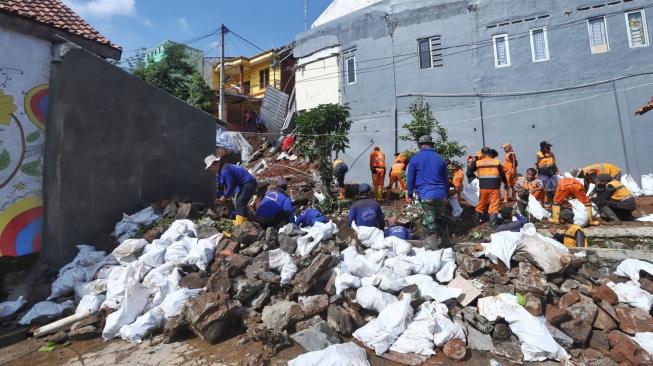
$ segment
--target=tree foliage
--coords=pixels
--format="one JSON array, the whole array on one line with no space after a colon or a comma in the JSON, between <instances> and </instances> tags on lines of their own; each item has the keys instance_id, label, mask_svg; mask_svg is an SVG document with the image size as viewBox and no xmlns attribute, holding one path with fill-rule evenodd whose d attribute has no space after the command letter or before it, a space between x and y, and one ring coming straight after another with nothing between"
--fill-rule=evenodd
<instances>
[{"instance_id":1,"label":"tree foliage","mask_svg":"<svg viewBox=\"0 0 653 366\"><path fill-rule=\"evenodd\" d=\"M205 83L199 73L187 60L187 56L185 48L182 45L174 44L166 46L164 54L161 60L157 62L148 59L143 55L134 59L128 60L130 71L135 75L148 83L169 93L181 99L198 108L208 110L211 106L211 99L213 92Z\"/></svg>"},{"instance_id":2,"label":"tree foliage","mask_svg":"<svg viewBox=\"0 0 653 366\"><path fill-rule=\"evenodd\" d=\"M333 178L333 173L331 161L331 154L334 152L344 152L349 146L348 133L351 127L349 107L336 104L323 104L299 115L297 123L297 138L295 146L299 152L314 160L318 160L320 164L319 169L320 177L326 193L329 197L332 193L330 189Z\"/></svg>"}]
</instances>

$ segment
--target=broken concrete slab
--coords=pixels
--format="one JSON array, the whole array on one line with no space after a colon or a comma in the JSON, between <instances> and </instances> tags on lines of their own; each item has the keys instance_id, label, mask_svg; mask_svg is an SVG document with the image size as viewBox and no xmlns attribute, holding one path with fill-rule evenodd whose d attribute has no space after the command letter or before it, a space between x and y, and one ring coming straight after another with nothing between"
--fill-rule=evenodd
<instances>
[{"instance_id":1,"label":"broken concrete slab","mask_svg":"<svg viewBox=\"0 0 653 366\"><path fill-rule=\"evenodd\" d=\"M493 337L488 334L483 333L471 326L467 325L466 327L467 341L470 349L478 351L491 351L494 346L493 341Z\"/></svg>"},{"instance_id":2,"label":"broken concrete slab","mask_svg":"<svg viewBox=\"0 0 653 366\"><path fill-rule=\"evenodd\" d=\"M471 282L465 279L460 276L457 276L446 286L450 288L454 288L462 290L462 295L458 298L458 302L464 307L468 305L481 295L481 291L476 288Z\"/></svg>"}]
</instances>

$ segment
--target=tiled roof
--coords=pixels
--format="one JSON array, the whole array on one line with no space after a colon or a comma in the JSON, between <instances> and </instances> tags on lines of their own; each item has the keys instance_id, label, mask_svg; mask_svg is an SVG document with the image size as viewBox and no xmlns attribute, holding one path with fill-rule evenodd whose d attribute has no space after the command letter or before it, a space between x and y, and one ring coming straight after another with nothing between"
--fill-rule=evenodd
<instances>
[{"instance_id":1,"label":"tiled roof","mask_svg":"<svg viewBox=\"0 0 653 366\"><path fill-rule=\"evenodd\" d=\"M0 12L12 14L73 34L108 46L118 50L121 48L111 42L86 22L60 0L0 0Z\"/></svg>"}]
</instances>

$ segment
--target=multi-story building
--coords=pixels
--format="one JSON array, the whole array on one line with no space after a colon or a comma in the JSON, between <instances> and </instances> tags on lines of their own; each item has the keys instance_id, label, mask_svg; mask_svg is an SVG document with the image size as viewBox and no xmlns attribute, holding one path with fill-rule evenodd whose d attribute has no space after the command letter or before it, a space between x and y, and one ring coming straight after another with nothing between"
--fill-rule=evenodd
<instances>
[{"instance_id":1,"label":"multi-story building","mask_svg":"<svg viewBox=\"0 0 653 366\"><path fill-rule=\"evenodd\" d=\"M352 167L349 178L355 182L370 178L363 156L374 145L380 145L390 160L392 153L412 146L398 138L404 133L402 125L409 121L408 106L420 95L429 103L435 116L449 131L450 137L459 140L473 153L485 145L498 149L502 143L511 141L520 159L520 171L532 165L541 140L551 141L562 171L601 161L614 162L638 179L641 174L653 172L653 160L648 158L653 131L653 115L634 116L634 111L653 96L653 40L648 26L653 22L653 0L519 0L382 0L350 12L330 7L316 26L297 36L294 54L297 59L296 84L297 110L308 109L320 103L341 103L350 105L353 123L349 150L344 157Z\"/></svg>"},{"instance_id":2,"label":"multi-story building","mask_svg":"<svg viewBox=\"0 0 653 366\"><path fill-rule=\"evenodd\" d=\"M186 60L190 64L199 72L203 74L204 62L204 54L202 50L187 46L170 40L167 40L150 49L145 54L145 61L149 63L156 63L162 60L166 53L166 49L172 45L177 45L183 47L187 56Z\"/></svg>"}]
</instances>

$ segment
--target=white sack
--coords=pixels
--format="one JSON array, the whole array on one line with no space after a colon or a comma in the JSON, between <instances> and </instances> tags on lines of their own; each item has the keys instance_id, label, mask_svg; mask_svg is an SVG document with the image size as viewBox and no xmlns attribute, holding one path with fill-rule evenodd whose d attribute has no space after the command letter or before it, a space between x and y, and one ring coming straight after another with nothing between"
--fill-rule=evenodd
<instances>
[{"instance_id":1,"label":"white sack","mask_svg":"<svg viewBox=\"0 0 653 366\"><path fill-rule=\"evenodd\" d=\"M145 278L151 268L143 263L138 261L129 264L125 267L118 266L114 266L109 275L106 286L106 299L102 305L103 308L115 309L119 308L123 301L127 284L131 281L139 283Z\"/></svg>"},{"instance_id":2,"label":"white sack","mask_svg":"<svg viewBox=\"0 0 653 366\"><path fill-rule=\"evenodd\" d=\"M653 295L646 291L641 289L639 286L632 281L628 281L630 282L616 284L612 282L608 282L607 286L611 288L617 295L620 303L624 303L634 307L636 307L649 312L653 304Z\"/></svg>"},{"instance_id":3,"label":"white sack","mask_svg":"<svg viewBox=\"0 0 653 366\"><path fill-rule=\"evenodd\" d=\"M0 319L7 317L14 314L24 306L28 302L22 298L24 296L20 296L17 300L13 301L7 301L0 303Z\"/></svg>"},{"instance_id":4,"label":"white sack","mask_svg":"<svg viewBox=\"0 0 653 366\"><path fill-rule=\"evenodd\" d=\"M377 312L381 312L385 308L391 304L398 301L398 298L395 296L380 290L375 287L368 286L358 288L356 295L356 302L362 307L368 310L372 310Z\"/></svg>"},{"instance_id":5,"label":"white sack","mask_svg":"<svg viewBox=\"0 0 653 366\"><path fill-rule=\"evenodd\" d=\"M344 291L349 288L357 288L361 287L361 279L345 271L340 270L336 268L336 274L335 283L336 295L340 295Z\"/></svg>"},{"instance_id":6,"label":"white sack","mask_svg":"<svg viewBox=\"0 0 653 366\"><path fill-rule=\"evenodd\" d=\"M85 295L80 301L76 309L75 313L78 314L87 313L94 314L98 312L106 297L105 295Z\"/></svg>"},{"instance_id":7,"label":"white sack","mask_svg":"<svg viewBox=\"0 0 653 366\"><path fill-rule=\"evenodd\" d=\"M53 299L73 293L75 285L80 282L87 282L92 280L96 273L105 263L106 253L102 251L96 251L93 246L85 245L77 245L79 252L72 262L62 267L59 272L57 279L53 282L51 295L48 298L48 300Z\"/></svg>"},{"instance_id":8,"label":"white sack","mask_svg":"<svg viewBox=\"0 0 653 366\"><path fill-rule=\"evenodd\" d=\"M190 249L198 244L198 239L189 237L183 237L178 240L172 243L166 250L164 258L166 262L170 262L178 264L182 264L189 253Z\"/></svg>"},{"instance_id":9,"label":"white sack","mask_svg":"<svg viewBox=\"0 0 653 366\"><path fill-rule=\"evenodd\" d=\"M74 290L76 299L78 300L82 298L87 295L98 295L106 292L107 288L107 279L97 279L90 282L80 282L76 284Z\"/></svg>"},{"instance_id":10,"label":"white sack","mask_svg":"<svg viewBox=\"0 0 653 366\"><path fill-rule=\"evenodd\" d=\"M181 274L179 269L172 263L167 263L154 269L147 275L143 281L143 285L149 288L154 294L151 301L151 306L157 306L171 293L176 292L179 288L179 283L181 280Z\"/></svg>"},{"instance_id":11,"label":"white sack","mask_svg":"<svg viewBox=\"0 0 653 366\"><path fill-rule=\"evenodd\" d=\"M377 273L383 265L383 261L387 253L386 251L371 251L366 253L366 255L361 255L357 252L355 247L351 246L342 251L341 253L343 260L341 264L342 269L358 277L368 277Z\"/></svg>"},{"instance_id":12,"label":"white sack","mask_svg":"<svg viewBox=\"0 0 653 366\"><path fill-rule=\"evenodd\" d=\"M428 297L440 303L452 298L457 299L462 294L462 290L441 285L434 281L430 276L426 275L416 274L406 278L406 281L410 284L414 284L418 286L421 297Z\"/></svg>"},{"instance_id":13,"label":"white sack","mask_svg":"<svg viewBox=\"0 0 653 366\"><path fill-rule=\"evenodd\" d=\"M443 346L448 341L452 339L460 339L466 342L466 335L461 325L451 320L448 314L448 309L446 305L442 304L435 304L434 302L433 307L435 322L435 329L433 339L434 344L438 347Z\"/></svg>"},{"instance_id":14,"label":"white sack","mask_svg":"<svg viewBox=\"0 0 653 366\"><path fill-rule=\"evenodd\" d=\"M124 300L123 300L120 308L107 316L105 327L102 333L102 337L106 340L113 339L118 333L121 327L124 325L130 324L135 321L138 316L142 314L149 296L149 289L136 281L130 278L125 290Z\"/></svg>"},{"instance_id":15,"label":"white sack","mask_svg":"<svg viewBox=\"0 0 653 366\"><path fill-rule=\"evenodd\" d=\"M489 321L494 322L499 317L503 317L503 310L502 298L495 296L489 296L487 297L479 298L477 301L478 313Z\"/></svg>"},{"instance_id":16,"label":"white sack","mask_svg":"<svg viewBox=\"0 0 653 366\"><path fill-rule=\"evenodd\" d=\"M178 290L167 295L163 301L159 306L164 313L166 318L171 318L180 314L184 305L189 298L195 297L199 295L204 289L192 289L182 288Z\"/></svg>"},{"instance_id":17,"label":"white sack","mask_svg":"<svg viewBox=\"0 0 653 366\"><path fill-rule=\"evenodd\" d=\"M330 238L339 231L333 222L329 221L328 223L317 222L311 227L300 229L306 233L306 234L297 238L297 245L296 254L303 257L311 253L315 247L319 245L321 241L330 239Z\"/></svg>"},{"instance_id":18,"label":"white sack","mask_svg":"<svg viewBox=\"0 0 653 366\"><path fill-rule=\"evenodd\" d=\"M505 264L508 270L510 270L510 261L512 256L517 248L519 242L523 236L522 232L516 232L505 231L491 234L491 242L487 244L483 244L484 248L484 255L495 263L498 263L499 260Z\"/></svg>"},{"instance_id":19,"label":"white sack","mask_svg":"<svg viewBox=\"0 0 653 366\"><path fill-rule=\"evenodd\" d=\"M578 225L582 227L586 227L588 223L588 219L587 210L585 206L577 199L573 199L568 201L571 204L574 215L574 224Z\"/></svg>"},{"instance_id":20,"label":"white sack","mask_svg":"<svg viewBox=\"0 0 653 366\"><path fill-rule=\"evenodd\" d=\"M134 343L141 343L144 338L155 331L162 328L165 324L165 316L162 310L157 307L138 317L132 324L124 325L121 327L118 334L123 340Z\"/></svg>"},{"instance_id":21,"label":"white sack","mask_svg":"<svg viewBox=\"0 0 653 366\"><path fill-rule=\"evenodd\" d=\"M165 241L174 242L179 240L184 237L196 237L196 224L191 221L192 220L178 220L174 221L168 229L161 235L160 240Z\"/></svg>"},{"instance_id":22,"label":"white sack","mask_svg":"<svg viewBox=\"0 0 653 366\"><path fill-rule=\"evenodd\" d=\"M647 175L642 175L642 188L644 195L648 196L653 195L653 174L645 174Z\"/></svg>"},{"instance_id":23,"label":"white sack","mask_svg":"<svg viewBox=\"0 0 653 366\"><path fill-rule=\"evenodd\" d=\"M564 245L553 239L545 237L536 232L532 223L527 223L522 230L523 235L517 246L517 251L526 254L530 261L542 269L544 273L549 274L560 272L564 269L563 263L568 263L572 260L568 249Z\"/></svg>"},{"instance_id":24,"label":"white sack","mask_svg":"<svg viewBox=\"0 0 653 366\"><path fill-rule=\"evenodd\" d=\"M527 211L530 215L538 220L543 220L543 219L551 217L551 215L532 194L529 194L527 209Z\"/></svg>"},{"instance_id":25,"label":"white sack","mask_svg":"<svg viewBox=\"0 0 653 366\"><path fill-rule=\"evenodd\" d=\"M147 244L142 255L138 259L138 261L142 262L151 267L157 267L165 263L165 257L167 249L170 244L170 242L164 240L156 239L151 244Z\"/></svg>"},{"instance_id":26,"label":"white sack","mask_svg":"<svg viewBox=\"0 0 653 366\"><path fill-rule=\"evenodd\" d=\"M384 234L383 230L375 227L359 226L358 227L355 222L352 225L352 227L357 233L359 239L362 245L367 248L371 248L377 250L381 250L385 249Z\"/></svg>"},{"instance_id":27,"label":"white sack","mask_svg":"<svg viewBox=\"0 0 653 366\"><path fill-rule=\"evenodd\" d=\"M637 332L634 337L631 337L634 341L648 353L653 356L653 332Z\"/></svg>"},{"instance_id":28,"label":"white sack","mask_svg":"<svg viewBox=\"0 0 653 366\"><path fill-rule=\"evenodd\" d=\"M458 201L457 197L456 196L452 196L448 198L449 203L452 208L452 217L457 218L461 216L463 212L463 209Z\"/></svg>"},{"instance_id":29,"label":"white sack","mask_svg":"<svg viewBox=\"0 0 653 366\"><path fill-rule=\"evenodd\" d=\"M385 353L396 340L405 330L413 315L413 310L410 304L410 296L386 306L379 314L379 316L354 332L353 336L367 346L373 349L378 356Z\"/></svg>"},{"instance_id":30,"label":"white sack","mask_svg":"<svg viewBox=\"0 0 653 366\"><path fill-rule=\"evenodd\" d=\"M653 214L648 214L650 215L641 216L643 217L636 218L636 221L645 222L653 222Z\"/></svg>"},{"instance_id":31,"label":"white sack","mask_svg":"<svg viewBox=\"0 0 653 366\"><path fill-rule=\"evenodd\" d=\"M653 264L648 262L636 259L629 258L621 262L618 266L615 272L617 275L630 278L635 284L640 285L639 281L640 277L640 271L644 271L653 276Z\"/></svg>"},{"instance_id":32,"label":"white sack","mask_svg":"<svg viewBox=\"0 0 653 366\"><path fill-rule=\"evenodd\" d=\"M269 251L269 264L270 268L275 270L280 271L281 281L281 285L288 285L298 270L297 266L293 262L291 255L285 252L279 248L274 250Z\"/></svg>"},{"instance_id":33,"label":"white sack","mask_svg":"<svg viewBox=\"0 0 653 366\"><path fill-rule=\"evenodd\" d=\"M628 189L635 197L642 196L644 193L642 189L641 189L635 180L631 175L627 174L621 177L621 183L628 188Z\"/></svg>"},{"instance_id":34,"label":"white sack","mask_svg":"<svg viewBox=\"0 0 653 366\"><path fill-rule=\"evenodd\" d=\"M438 272L441 266L441 261L443 253L443 249L438 250L434 251L423 248L414 248L414 256L407 256L403 258L412 263L414 273L419 274L426 275L430 275L434 274Z\"/></svg>"},{"instance_id":35,"label":"white sack","mask_svg":"<svg viewBox=\"0 0 653 366\"><path fill-rule=\"evenodd\" d=\"M437 282L444 283L450 282L453 279L455 270L456 268L455 255L452 248L447 248L443 250L441 260L441 266L439 270L436 275Z\"/></svg>"},{"instance_id":36,"label":"white sack","mask_svg":"<svg viewBox=\"0 0 653 366\"><path fill-rule=\"evenodd\" d=\"M349 342L344 344L334 344L322 350L305 353L288 362L288 366L369 366L369 364L365 350L353 343Z\"/></svg>"},{"instance_id":37,"label":"white sack","mask_svg":"<svg viewBox=\"0 0 653 366\"><path fill-rule=\"evenodd\" d=\"M467 201L473 206L478 205L480 192L479 185L479 179L474 179L470 184L467 179L463 179L463 188L462 197Z\"/></svg>"},{"instance_id":38,"label":"white sack","mask_svg":"<svg viewBox=\"0 0 653 366\"><path fill-rule=\"evenodd\" d=\"M119 243L121 243L137 234L141 225L146 226L151 225L159 220L161 216L155 212L153 208L150 206L132 215L131 216L123 213L123 219L116 224L114 231L112 235L117 238Z\"/></svg>"},{"instance_id":39,"label":"white sack","mask_svg":"<svg viewBox=\"0 0 653 366\"><path fill-rule=\"evenodd\" d=\"M49 301L43 301L36 304L19 320L19 325L29 325L35 319L41 317L46 317L51 318L60 316L66 309L74 307L74 301L68 300L60 304Z\"/></svg>"},{"instance_id":40,"label":"white sack","mask_svg":"<svg viewBox=\"0 0 653 366\"><path fill-rule=\"evenodd\" d=\"M208 238L198 240L195 245L191 247L184 261L184 263L192 265L193 264L197 266L201 270L206 270L214 257L217 244L222 238L223 234L220 233Z\"/></svg>"},{"instance_id":41,"label":"white sack","mask_svg":"<svg viewBox=\"0 0 653 366\"><path fill-rule=\"evenodd\" d=\"M425 302L420 307L418 312L408 325L406 330L391 347L390 350L401 353L414 353L426 356L430 356L435 354L433 337L436 325L434 317L435 313L432 302Z\"/></svg>"},{"instance_id":42,"label":"white sack","mask_svg":"<svg viewBox=\"0 0 653 366\"><path fill-rule=\"evenodd\" d=\"M379 279L378 288L383 291L393 292L397 292L408 286L409 284L404 278L389 268L385 267L379 270L374 276Z\"/></svg>"},{"instance_id":43,"label":"white sack","mask_svg":"<svg viewBox=\"0 0 653 366\"><path fill-rule=\"evenodd\" d=\"M385 248L387 248L393 256L404 255L409 255L412 250L412 245L405 240L392 236L390 236L383 239Z\"/></svg>"},{"instance_id":44,"label":"white sack","mask_svg":"<svg viewBox=\"0 0 653 366\"><path fill-rule=\"evenodd\" d=\"M128 263L136 260L137 256L141 254L143 250L148 243L148 241L144 239L129 239L124 241L117 247L113 250L112 255L119 263Z\"/></svg>"}]
</instances>

